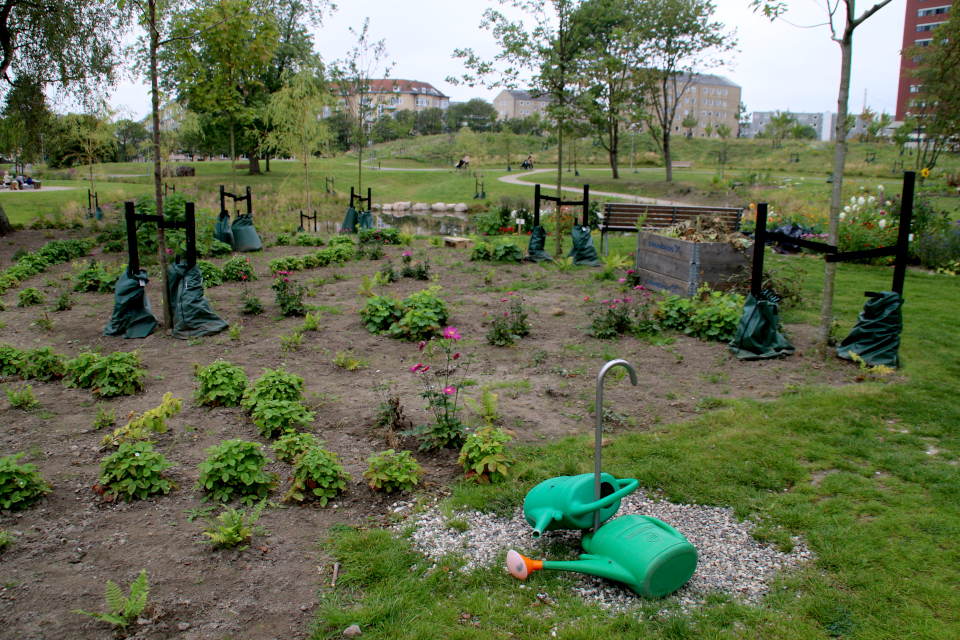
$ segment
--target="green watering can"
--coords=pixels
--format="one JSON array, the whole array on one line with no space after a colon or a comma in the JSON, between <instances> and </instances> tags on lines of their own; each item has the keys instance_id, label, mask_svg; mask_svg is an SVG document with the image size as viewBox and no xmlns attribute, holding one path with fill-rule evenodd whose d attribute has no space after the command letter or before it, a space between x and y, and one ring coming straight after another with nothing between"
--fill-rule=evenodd
<instances>
[{"instance_id":1,"label":"green watering can","mask_svg":"<svg viewBox=\"0 0 960 640\"><path fill-rule=\"evenodd\" d=\"M507 568L514 577L523 580L533 571L544 569L583 573L621 582L642 597L657 598L669 595L681 587L692 577L698 562L697 550L676 529L655 518L634 513L614 519L595 531L583 534L582 545L586 552L576 561L539 561L528 559L512 549L507 556Z\"/></svg>"},{"instance_id":2,"label":"green watering can","mask_svg":"<svg viewBox=\"0 0 960 640\"><path fill-rule=\"evenodd\" d=\"M587 529L592 527L595 532L602 523L614 516L620 507L620 500L639 488L638 480L618 480L609 474L601 473L603 383L606 373L618 365L627 369L633 387L638 384L635 370L626 360L618 359L607 362L598 374L596 398L595 469L593 474L559 477L542 482L529 492L524 501L524 517L533 528L533 537L538 539L543 531L562 529Z\"/></svg>"}]
</instances>

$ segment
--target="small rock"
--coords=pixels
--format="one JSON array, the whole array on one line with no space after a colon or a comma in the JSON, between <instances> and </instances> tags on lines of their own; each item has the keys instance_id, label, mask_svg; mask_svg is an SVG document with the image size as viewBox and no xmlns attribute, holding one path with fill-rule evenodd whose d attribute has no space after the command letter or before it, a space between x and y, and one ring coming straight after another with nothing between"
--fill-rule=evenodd
<instances>
[{"instance_id":1,"label":"small rock","mask_svg":"<svg viewBox=\"0 0 960 640\"><path fill-rule=\"evenodd\" d=\"M140 617L138 617L136 621L136 624L142 626L148 625L152 624L152 621L148 619Z\"/></svg>"},{"instance_id":2,"label":"small rock","mask_svg":"<svg viewBox=\"0 0 960 640\"><path fill-rule=\"evenodd\" d=\"M554 308L549 309L548 313L552 316L561 316L565 315L565 311L561 308L556 307Z\"/></svg>"},{"instance_id":3,"label":"small rock","mask_svg":"<svg viewBox=\"0 0 960 640\"><path fill-rule=\"evenodd\" d=\"M301 605L300 608L301 611L307 611L309 607L306 605Z\"/></svg>"},{"instance_id":4,"label":"small rock","mask_svg":"<svg viewBox=\"0 0 960 640\"><path fill-rule=\"evenodd\" d=\"M183 632L188 630L191 626L192 625L188 622L180 622L179 624L178 622L178 627L179 631Z\"/></svg>"},{"instance_id":5,"label":"small rock","mask_svg":"<svg viewBox=\"0 0 960 640\"><path fill-rule=\"evenodd\" d=\"M358 625L352 625L344 629L343 636L349 638L353 638L362 635L362 631Z\"/></svg>"}]
</instances>

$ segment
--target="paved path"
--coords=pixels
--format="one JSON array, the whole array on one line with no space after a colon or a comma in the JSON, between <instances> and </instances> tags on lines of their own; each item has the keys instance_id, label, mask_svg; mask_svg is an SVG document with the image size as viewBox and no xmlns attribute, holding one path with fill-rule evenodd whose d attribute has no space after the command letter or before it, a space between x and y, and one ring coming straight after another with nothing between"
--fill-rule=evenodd
<instances>
[{"instance_id":1,"label":"paved path","mask_svg":"<svg viewBox=\"0 0 960 640\"><path fill-rule=\"evenodd\" d=\"M686 203L677 202L659 199L636 196L628 194L591 190L589 194L600 196L620 198L630 202L634 202L644 204L654 204L672 206L685 206ZM498 177L499 181L511 184L527 186L532 186L529 182L525 182L520 179L522 178L542 173L548 173L555 174L556 168L539 169L519 174ZM581 187L569 186L563 186L560 188L564 191L582 194L583 191ZM606 169L584 169L584 171L606 171ZM550 190L554 190L555 186L546 185Z\"/></svg>"},{"instance_id":2,"label":"paved path","mask_svg":"<svg viewBox=\"0 0 960 640\"><path fill-rule=\"evenodd\" d=\"M16 190L4 189L0 189L0 193L42 193L50 191L79 190L81 187L54 186L50 186L42 186L41 189Z\"/></svg>"}]
</instances>

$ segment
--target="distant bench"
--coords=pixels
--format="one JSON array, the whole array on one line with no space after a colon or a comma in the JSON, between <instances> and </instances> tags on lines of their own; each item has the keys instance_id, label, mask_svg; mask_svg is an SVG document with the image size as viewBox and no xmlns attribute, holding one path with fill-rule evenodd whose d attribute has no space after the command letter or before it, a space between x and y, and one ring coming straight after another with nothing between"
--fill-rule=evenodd
<instances>
[{"instance_id":1,"label":"distant bench","mask_svg":"<svg viewBox=\"0 0 960 640\"><path fill-rule=\"evenodd\" d=\"M675 169L690 169L693 165L693 161L671 161L671 167Z\"/></svg>"},{"instance_id":2,"label":"distant bench","mask_svg":"<svg viewBox=\"0 0 960 640\"><path fill-rule=\"evenodd\" d=\"M702 215L722 218L730 232L739 230L743 211L743 208L729 208L698 206L678 206L634 203L606 203L604 211L604 218L600 226L601 234L601 246L607 251L606 235L608 231L637 231L636 223L639 217L646 212L646 218L642 226L646 229L665 228L686 220L690 220Z\"/></svg>"}]
</instances>

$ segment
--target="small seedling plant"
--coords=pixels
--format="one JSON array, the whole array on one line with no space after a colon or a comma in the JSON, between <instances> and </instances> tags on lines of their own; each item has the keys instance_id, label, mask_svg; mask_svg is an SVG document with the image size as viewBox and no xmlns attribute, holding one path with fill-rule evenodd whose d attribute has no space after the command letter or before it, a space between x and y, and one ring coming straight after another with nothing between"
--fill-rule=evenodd
<instances>
[{"instance_id":1,"label":"small seedling plant","mask_svg":"<svg viewBox=\"0 0 960 640\"><path fill-rule=\"evenodd\" d=\"M298 457L311 448L318 447L322 444L313 434L300 432L288 432L278 438L271 448L273 449L277 460L292 464Z\"/></svg>"},{"instance_id":2,"label":"small seedling plant","mask_svg":"<svg viewBox=\"0 0 960 640\"><path fill-rule=\"evenodd\" d=\"M264 499L271 490L275 488L279 479L276 474L266 472L263 468L269 461L264 455L260 444L237 439L224 441L219 445L206 450L209 454L206 460L199 465L199 477L196 487L209 492L204 501L211 497L216 500L226 502L236 497L250 507L255 501Z\"/></svg>"},{"instance_id":3,"label":"small seedling plant","mask_svg":"<svg viewBox=\"0 0 960 640\"><path fill-rule=\"evenodd\" d=\"M350 351L342 351L336 353L332 360L332 362L338 367L350 371L355 371L366 366L362 359L358 358Z\"/></svg>"},{"instance_id":4,"label":"small seedling plant","mask_svg":"<svg viewBox=\"0 0 960 640\"><path fill-rule=\"evenodd\" d=\"M509 292L505 298L501 299L500 304L507 304L507 309L495 313L491 323L491 329L486 335L488 343L495 346L513 346L516 341L530 334L531 327L528 320L528 313L523 305L523 298L514 292Z\"/></svg>"},{"instance_id":5,"label":"small seedling plant","mask_svg":"<svg viewBox=\"0 0 960 640\"><path fill-rule=\"evenodd\" d=\"M249 291L245 288L241 295L241 312L247 315L258 315L264 312L265 308L263 304L257 296Z\"/></svg>"},{"instance_id":6,"label":"small seedling plant","mask_svg":"<svg viewBox=\"0 0 960 640\"><path fill-rule=\"evenodd\" d=\"M124 629L142 613L146 606L149 589L146 570L142 569L137 579L130 585L130 596L124 596L121 587L108 579L106 586L106 603L109 609L108 613L87 612L79 609L72 612L93 617L110 624Z\"/></svg>"},{"instance_id":7,"label":"small seedling plant","mask_svg":"<svg viewBox=\"0 0 960 640\"><path fill-rule=\"evenodd\" d=\"M0 530L0 552L2 552L14 544L14 536L8 531L4 530Z\"/></svg>"},{"instance_id":8,"label":"small seedling plant","mask_svg":"<svg viewBox=\"0 0 960 640\"><path fill-rule=\"evenodd\" d=\"M411 451L402 451L397 453L393 448L378 454L372 455L368 458L368 468L363 475L368 481L371 489L388 493L399 491L408 491L414 489L423 473L423 469L411 455Z\"/></svg>"},{"instance_id":9,"label":"small seedling plant","mask_svg":"<svg viewBox=\"0 0 960 640\"><path fill-rule=\"evenodd\" d=\"M52 490L51 485L38 474L34 464L18 464L18 460L27 454L21 453L15 455L0 457L0 508L10 510L20 510L28 507L43 497Z\"/></svg>"},{"instance_id":10,"label":"small seedling plant","mask_svg":"<svg viewBox=\"0 0 960 640\"><path fill-rule=\"evenodd\" d=\"M303 316L307 313L303 299L305 292L304 288L291 277L292 273L288 271L276 271L271 289L275 291L275 302L282 315L286 317L293 316Z\"/></svg>"},{"instance_id":11,"label":"small seedling plant","mask_svg":"<svg viewBox=\"0 0 960 640\"><path fill-rule=\"evenodd\" d=\"M309 448L295 459L291 487L282 499L286 501L291 500L298 502L303 502L310 499L317 501L322 506L326 506L329 500L335 497L344 490L351 477L343 468L336 455L317 446Z\"/></svg>"},{"instance_id":12,"label":"small seedling plant","mask_svg":"<svg viewBox=\"0 0 960 640\"><path fill-rule=\"evenodd\" d=\"M111 397L123 395L132 395L144 388L143 380L146 374L138 350L130 352L116 351L102 357L98 352L82 352L77 358L67 361L65 365L67 374L65 385L69 387L90 388L97 397Z\"/></svg>"},{"instance_id":13,"label":"small seedling plant","mask_svg":"<svg viewBox=\"0 0 960 640\"><path fill-rule=\"evenodd\" d=\"M154 494L165 494L178 488L174 482L164 477L163 471L173 466L162 454L155 452L148 442L124 442L115 453L103 459L100 469L100 490L107 502L119 497L128 502L135 499L143 500Z\"/></svg>"},{"instance_id":14,"label":"small seedling plant","mask_svg":"<svg viewBox=\"0 0 960 640\"><path fill-rule=\"evenodd\" d=\"M43 304L44 300L44 294L39 289L32 287L28 287L20 292L18 298L18 307L25 307Z\"/></svg>"},{"instance_id":15,"label":"small seedling plant","mask_svg":"<svg viewBox=\"0 0 960 640\"><path fill-rule=\"evenodd\" d=\"M249 383L242 367L223 360L218 360L204 368L195 364L195 376L199 382L199 386L194 395L199 404L213 407L220 406L231 407L238 406Z\"/></svg>"},{"instance_id":16,"label":"small seedling plant","mask_svg":"<svg viewBox=\"0 0 960 640\"><path fill-rule=\"evenodd\" d=\"M514 438L501 428L486 427L475 432L467 437L459 457L458 462L464 469L467 478L471 478L483 485L505 477L514 459L504 446Z\"/></svg>"},{"instance_id":17,"label":"small seedling plant","mask_svg":"<svg viewBox=\"0 0 960 640\"><path fill-rule=\"evenodd\" d=\"M265 535L269 532L263 527L257 525L261 514L267 503L266 499L262 499L248 514L245 510L227 509L214 519L207 517L208 527L203 533L208 539L201 542L211 544L216 548L234 548L238 551L244 551L249 547L248 543L254 535Z\"/></svg>"},{"instance_id":18,"label":"small seedling plant","mask_svg":"<svg viewBox=\"0 0 960 640\"><path fill-rule=\"evenodd\" d=\"M225 262L223 268L223 278L228 281L243 282L255 280L256 278L252 265L246 256L237 255Z\"/></svg>"},{"instance_id":19,"label":"small seedling plant","mask_svg":"<svg viewBox=\"0 0 960 640\"><path fill-rule=\"evenodd\" d=\"M478 415L486 427L493 427L501 417L498 411L498 394L493 393L490 389L485 387L482 391L481 395L481 399L479 403L465 396L464 401L474 414Z\"/></svg>"},{"instance_id":20,"label":"small seedling plant","mask_svg":"<svg viewBox=\"0 0 960 640\"><path fill-rule=\"evenodd\" d=\"M17 409L28 411L40 405L34 396L30 385L23 385L18 387L5 389L6 394L11 407Z\"/></svg>"},{"instance_id":21,"label":"small seedling plant","mask_svg":"<svg viewBox=\"0 0 960 640\"><path fill-rule=\"evenodd\" d=\"M106 435L101 442L101 447L114 446L119 447L123 442L142 440L148 437L152 433L167 433L166 419L180 412L182 408L182 399L173 397L172 393L168 392L163 395L161 405L145 412L142 416L134 417L125 425L117 429L111 434Z\"/></svg>"},{"instance_id":22,"label":"small seedling plant","mask_svg":"<svg viewBox=\"0 0 960 640\"><path fill-rule=\"evenodd\" d=\"M426 400L426 409L433 414L434 420L431 424L423 425L410 431L421 440L420 450L460 446L463 442L466 430L458 415L462 408L459 402L460 392L469 369L472 359L470 355L463 357L458 349L458 342L463 339L455 327L446 327L443 331L442 336L429 342L420 342L418 349L425 355L425 359L434 359L438 360L437 372L430 374L432 365L419 362L410 367L411 374L415 375L422 388L421 396Z\"/></svg>"}]
</instances>

